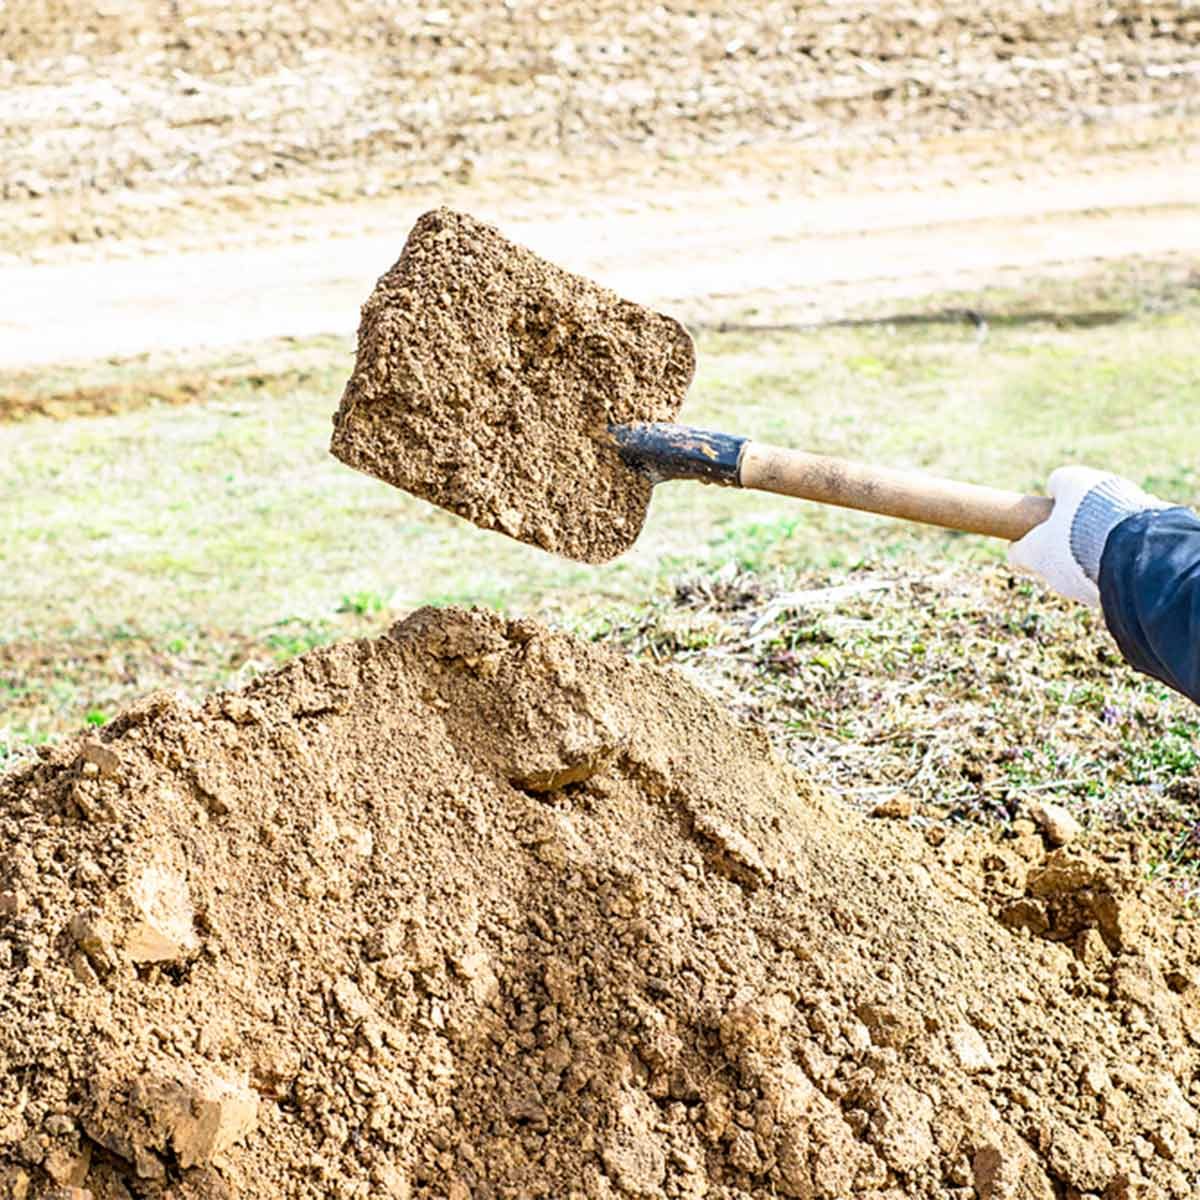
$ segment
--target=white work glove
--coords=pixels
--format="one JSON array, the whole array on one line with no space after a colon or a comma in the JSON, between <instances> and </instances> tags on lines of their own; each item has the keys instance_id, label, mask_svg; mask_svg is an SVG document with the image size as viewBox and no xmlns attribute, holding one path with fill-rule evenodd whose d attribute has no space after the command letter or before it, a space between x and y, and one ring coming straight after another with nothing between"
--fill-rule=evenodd
<instances>
[{"instance_id":1,"label":"white work glove","mask_svg":"<svg viewBox=\"0 0 1200 1200\"><path fill-rule=\"evenodd\" d=\"M1040 577L1053 589L1066 597L1098 608L1099 604L1098 578L1101 558L1108 535L1125 518L1143 510L1167 508L1167 504L1119 476L1080 466L1059 467L1049 478L1048 491L1055 502L1050 517L1008 548L1009 564Z\"/></svg>"}]
</instances>

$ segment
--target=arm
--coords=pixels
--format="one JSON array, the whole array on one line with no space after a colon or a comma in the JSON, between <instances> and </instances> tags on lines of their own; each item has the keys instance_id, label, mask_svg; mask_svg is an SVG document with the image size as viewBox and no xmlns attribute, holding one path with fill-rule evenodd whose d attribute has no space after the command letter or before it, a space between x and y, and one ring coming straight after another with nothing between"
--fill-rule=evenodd
<instances>
[{"instance_id":1,"label":"arm","mask_svg":"<svg viewBox=\"0 0 1200 1200\"><path fill-rule=\"evenodd\" d=\"M1138 670L1156 678L1200 704L1200 519L1185 508L1142 511L1123 520L1109 533L1099 567L1099 589L1106 623L1126 659Z\"/></svg>"},{"instance_id":2,"label":"arm","mask_svg":"<svg viewBox=\"0 0 1200 1200\"><path fill-rule=\"evenodd\" d=\"M1009 548L1012 564L1036 574L1064 596L1103 608L1106 622L1126 660L1136 669L1157 678L1200 704L1200 519L1185 508L1170 507L1122 478L1077 466L1054 471L1048 488L1055 501L1051 517Z\"/></svg>"}]
</instances>

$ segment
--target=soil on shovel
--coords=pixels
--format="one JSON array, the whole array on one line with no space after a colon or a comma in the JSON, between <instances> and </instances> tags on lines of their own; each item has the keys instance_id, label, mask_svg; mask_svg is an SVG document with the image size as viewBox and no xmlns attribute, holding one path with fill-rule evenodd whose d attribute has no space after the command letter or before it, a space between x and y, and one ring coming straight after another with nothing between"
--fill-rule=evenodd
<instances>
[{"instance_id":1,"label":"soil on shovel","mask_svg":"<svg viewBox=\"0 0 1200 1200\"><path fill-rule=\"evenodd\" d=\"M648 478L626 467L602 435L609 424L675 419L696 368L693 345L684 327L542 259L469 216L442 209L419 218L396 265L382 277L362 310L356 365L337 412L331 450L341 461L450 510L476 524L577 560L602 563L630 548L642 527L652 488Z\"/></svg>"},{"instance_id":2,"label":"soil on shovel","mask_svg":"<svg viewBox=\"0 0 1200 1200\"><path fill-rule=\"evenodd\" d=\"M478 612L422 610L381 638L313 652L244 689L189 707L160 694L0 783L0 1197L141 1197L764 1198L911 1200L1184 1200L1198 1194L1200 937L1124 868L1025 836L1007 845L951 837L936 847L904 824L866 821L825 800L689 682L533 624Z\"/></svg>"}]
</instances>

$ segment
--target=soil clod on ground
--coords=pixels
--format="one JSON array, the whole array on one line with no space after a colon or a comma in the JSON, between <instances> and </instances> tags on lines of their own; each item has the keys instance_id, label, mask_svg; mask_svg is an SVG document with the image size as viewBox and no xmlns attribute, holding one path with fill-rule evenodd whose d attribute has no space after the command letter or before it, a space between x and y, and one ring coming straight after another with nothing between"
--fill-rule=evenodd
<instances>
[{"instance_id":1,"label":"soil clod on ground","mask_svg":"<svg viewBox=\"0 0 1200 1200\"><path fill-rule=\"evenodd\" d=\"M632 546L642 528L652 485L646 477L625 465L603 435L610 424L674 420L696 369L692 339L678 322L627 301L588 280L560 269L469 216L441 209L418 220L396 265L382 277L363 309L356 365L336 415L332 451L343 461L454 512L479 525L580 561L605 562Z\"/></svg>"},{"instance_id":2,"label":"soil clod on ground","mask_svg":"<svg viewBox=\"0 0 1200 1200\"><path fill-rule=\"evenodd\" d=\"M246 688L191 706L159 694L0 782L0 1197L159 1197L753 1197L1034 1200L1194 1197L1200 1124L1200 934L1126 864L1051 845L1032 824L1010 844L951 834L934 846L907 824L860 818L822 796L688 681L536 625L475 611L425 609L379 638L312 652Z\"/></svg>"}]
</instances>

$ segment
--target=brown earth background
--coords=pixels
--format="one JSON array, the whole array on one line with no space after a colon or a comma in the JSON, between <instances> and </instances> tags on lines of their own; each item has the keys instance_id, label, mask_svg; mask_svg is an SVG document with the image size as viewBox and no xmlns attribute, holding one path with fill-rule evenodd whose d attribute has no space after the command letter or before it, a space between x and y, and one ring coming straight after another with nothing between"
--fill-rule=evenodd
<instances>
[{"instance_id":1,"label":"brown earth background","mask_svg":"<svg viewBox=\"0 0 1200 1200\"><path fill-rule=\"evenodd\" d=\"M654 171L687 171L694 160L748 146L811 145L815 171L828 171L833 149L884 153L921 141L971 132L1050 128L1089 135L1115 123L1177 120L1196 113L1200 13L1188 3L1010 3L982 12L977 5L763 4L732 10L708 4L450 3L426 6L304 0L291 4L106 0L99 4L9 0L0 12L0 153L0 199L14 203L2 248L13 251L32 236L76 240L143 233L190 199L231 211L292 201L364 198L394 189L495 176L551 181L651 164Z\"/></svg>"},{"instance_id":2,"label":"brown earth background","mask_svg":"<svg viewBox=\"0 0 1200 1200\"><path fill-rule=\"evenodd\" d=\"M0 784L0 832L11 849L0 883L1 1170L10 1196L128 1196L657 1197L1047 1200L1195 1195L1200 1033L1197 929L1139 878L1137 842L1110 846L1103 859L1049 846L1027 821L1004 847L978 837L933 838L853 814L774 760L765 736L737 725L691 683L525 621L426 608L381 638L311 653L240 693L218 694L196 709L160 693L120 715L100 736L61 744Z\"/></svg>"}]
</instances>

